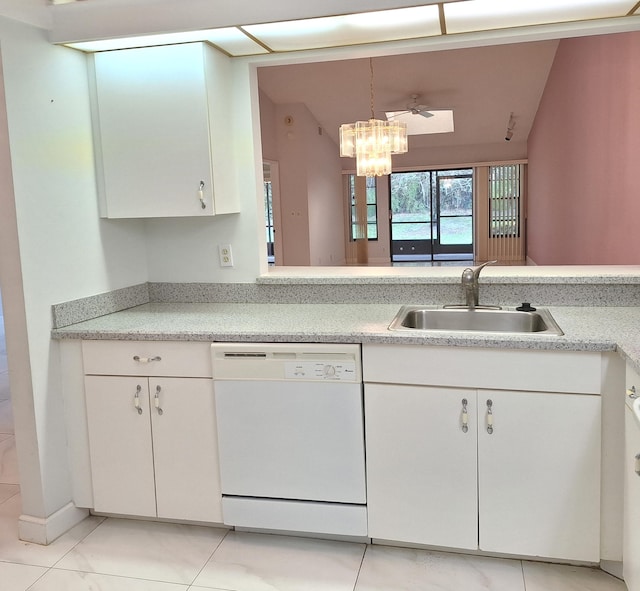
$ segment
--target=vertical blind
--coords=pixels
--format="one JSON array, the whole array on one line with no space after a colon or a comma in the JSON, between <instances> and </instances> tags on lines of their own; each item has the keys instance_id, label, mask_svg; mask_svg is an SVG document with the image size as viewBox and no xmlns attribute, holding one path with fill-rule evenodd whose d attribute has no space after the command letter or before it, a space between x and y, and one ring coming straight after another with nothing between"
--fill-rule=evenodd
<instances>
[{"instance_id":1,"label":"vertical blind","mask_svg":"<svg viewBox=\"0 0 640 591\"><path fill-rule=\"evenodd\" d=\"M525 254L524 250L522 192L522 165L517 164L489 166L489 258L501 261L519 261L524 259Z\"/></svg>"}]
</instances>

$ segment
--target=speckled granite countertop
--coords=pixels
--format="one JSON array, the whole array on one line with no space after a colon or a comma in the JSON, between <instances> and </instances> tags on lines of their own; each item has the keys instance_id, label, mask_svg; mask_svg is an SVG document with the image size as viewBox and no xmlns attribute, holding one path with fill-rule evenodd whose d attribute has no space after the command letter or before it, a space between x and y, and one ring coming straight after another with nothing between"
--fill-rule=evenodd
<instances>
[{"instance_id":1,"label":"speckled granite countertop","mask_svg":"<svg viewBox=\"0 0 640 591\"><path fill-rule=\"evenodd\" d=\"M547 307L565 334L561 336L526 334L429 332L421 333L388 330L388 326L400 307L396 304L249 304L227 303L149 303L54 330L51 335L56 339L173 340L263 342L316 342L414 344L421 345L589 351L617 351L640 371L640 307Z\"/></svg>"}]
</instances>

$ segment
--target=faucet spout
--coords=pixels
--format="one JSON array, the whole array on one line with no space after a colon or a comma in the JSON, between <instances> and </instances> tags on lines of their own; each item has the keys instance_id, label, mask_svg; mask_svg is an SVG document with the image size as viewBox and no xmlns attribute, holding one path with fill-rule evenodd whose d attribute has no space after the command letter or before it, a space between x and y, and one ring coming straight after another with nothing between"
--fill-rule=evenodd
<instances>
[{"instance_id":1,"label":"faucet spout","mask_svg":"<svg viewBox=\"0 0 640 591\"><path fill-rule=\"evenodd\" d=\"M479 276L482 269L488 265L498 263L495 259L494 261L489 261L475 267L465 268L462 274L461 282L465 295L465 302L468 309L473 310L478 306L479 300Z\"/></svg>"}]
</instances>

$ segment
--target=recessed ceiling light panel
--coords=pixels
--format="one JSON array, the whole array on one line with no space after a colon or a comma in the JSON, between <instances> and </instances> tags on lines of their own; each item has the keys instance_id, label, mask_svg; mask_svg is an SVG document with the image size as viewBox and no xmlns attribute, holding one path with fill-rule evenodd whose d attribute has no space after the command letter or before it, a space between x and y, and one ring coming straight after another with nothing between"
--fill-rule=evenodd
<instances>
[{"instance_id":1,"label":"recessed ceiling light panel","mask_svg":"<svg viewBox=\"0 0 640 591\"><path fill-rule=\"evenodd\" d=\"M631 0L521 0L515 1L493 0L467 0L443 4L448 33L459 33L482 30L499 29L523 26L617 17L625 16L633 6Z\"/></svg>"},{"instance_id":2,"label":"recessed ceiling light panel","mask_svg":"<svg viewBox=\"0 0 640 591\"><path fill-rule=\"evenodd\" d=\"M302 20L244 26L246 31L275 51L293 51L324 48L440 35L439 15L437 6L429 5L420 7Z\"/></svg>"},{"instance_id":3,"label":"recessed ceiling light panel","mask_svg":"<svg viewBox=\"0 0 640 591\"><path fill-rule=\"evenodd\" d=\"M175 33L161 34L81 42L64 44L70 47L88 52L94 52L130 48L148 47L152 46L194 42L209 41L232 56L254 55L268 53L268 51L253 40L236 27Z\"/></svg>"}]
</instances>

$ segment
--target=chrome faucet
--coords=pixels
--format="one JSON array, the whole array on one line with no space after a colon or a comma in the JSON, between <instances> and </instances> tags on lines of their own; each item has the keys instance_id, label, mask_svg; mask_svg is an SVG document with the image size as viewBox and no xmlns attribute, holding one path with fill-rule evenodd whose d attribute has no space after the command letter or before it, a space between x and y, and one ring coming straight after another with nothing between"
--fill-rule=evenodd
<instances>
[{"instance_id":1,"label":"chrome faucet","mask_svg":"<svg viewBox=\"0 0 640 591\"><path fill-rule=\"evenodd\" d=\"M478 307L479 299L479 276L482 269L487 265L497 263L497 260L486 262L478 266L464 269L461 280L463 289L465 293L466 306L470 311Z\"/></svg>"}]
</instances>

